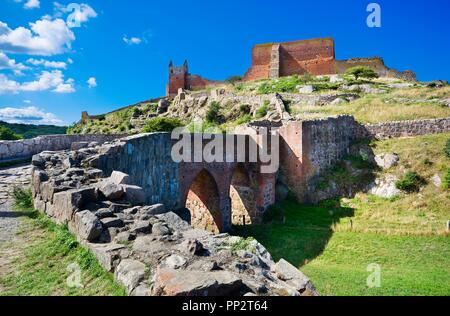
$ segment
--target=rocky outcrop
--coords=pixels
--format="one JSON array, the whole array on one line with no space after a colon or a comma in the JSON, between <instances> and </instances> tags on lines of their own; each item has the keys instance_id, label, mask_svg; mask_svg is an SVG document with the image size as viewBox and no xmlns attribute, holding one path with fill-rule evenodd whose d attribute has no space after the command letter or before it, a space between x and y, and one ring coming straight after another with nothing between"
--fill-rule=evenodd
<instances>
[{"instance_id":1,"label":"rocky outcrop","mask_svg":"<svg viewBox=\"0 0 450 316\"><path fill-rule=\"evenodd\" d=\"M89 248L106 270L113 272L117 281L124 285L130 295L140 296L159 295L183 296L260 295L318 295L313 285L299 270L283 260L275 263L266 249L255 240L222 234L217 235L198 229L193 228L176 214L162 204L144 205L143 192L141 188L130 184L130 177L126 174L114 171L110 177L105 178L102 171L92 167L95 156L110 149L106 147L97 149L85 148L75 152L45 152L33 158L32 183L33 196L36 208L45 213L59 223L67 224L71 232L76 235L80 243Z\"/></svg>"}]
</instances>

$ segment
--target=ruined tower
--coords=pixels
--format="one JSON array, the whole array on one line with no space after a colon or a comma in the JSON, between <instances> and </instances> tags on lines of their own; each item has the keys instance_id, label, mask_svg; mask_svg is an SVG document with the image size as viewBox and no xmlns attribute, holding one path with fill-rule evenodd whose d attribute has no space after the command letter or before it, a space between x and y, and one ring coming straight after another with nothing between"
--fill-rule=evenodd
<instances>
[{"instance_id":1,"label":"ruined tower","mask_svg":"<svg viewBox=\"0 0 450 316\"><path fill-rule=\"evenodd\" d=\"M179 88L188 89L188 77L189 75L188 62L189 61L185 60L184 64L178 67L173 65L173 61L170 61L169 66L169 81L166 88L166 95L172 97L177 95Z\"/></svg>"}]
</instances>

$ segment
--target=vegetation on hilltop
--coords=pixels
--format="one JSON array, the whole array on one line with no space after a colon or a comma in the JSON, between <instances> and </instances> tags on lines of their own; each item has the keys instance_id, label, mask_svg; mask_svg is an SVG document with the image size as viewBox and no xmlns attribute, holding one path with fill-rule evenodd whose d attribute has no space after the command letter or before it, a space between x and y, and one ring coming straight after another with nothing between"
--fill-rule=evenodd
<instances>
[{"instance_id":1,"label":"vegetation on hilltop","mask_svg":"<svg viewBox=\"0 0 450 316\"><path fill-rule=\"evenodd\" d=\"M256 96L277 93L286 93L302 95L299 91L303 86L312 86L313 92L306 94L310 101L320 96L332 99L334 95L340 95L343 102L331 102L319 103L304 101L293 101L288 97L284 100L286 109L296 119L313 119L336 115L347 114L352 115L362 123L376 123L381 122L450 117L450 86L444 83L433 85L421 83L412 83L390 78L376 78L370 68L364 67L350 68L347 74L331 76L294 75L286 77L248 82L241 81L239 77L230 77L227 84L221 85L220 89L240 95ZM214 126L222 131L253 120L262 119L274 109L269 109L268 104L262 103L255 109L254 105L244 111L239 110L249 106L245 104L232 104L226 98L222 100L214 100L194 109L187 105L180 109L172 108L180 103L173 102L169 107L169 112L162 115L157 113L157 104L144 102L131 107L79 123L69 128L69 133L127 133L132 134L142 132L147 121L159 116L177 118L181 120L188 126L195 118L200 117L207 122L208 127ZM207 92L219 87L209 87L202 92ZM345 98L350 94L351 98Z\"/></svg>"},{"instance_id":2,"label":"vegetation on hilltop","mask_svg":"<svg viewBox=\"0 0 450 316\"><path fill-rule=\"evenodd\" d=\"M17 140L22 138L21 136L16 134L9 128L4 126L0 126L0 140Z\"/></svg>"},{"instance_id":3,"label":"vegetation on hilltop","mask_svg":"<svg viewBox=\"0 0 450 316\"><path fill-rule=\"evenodd\" d=\"M23 138L28 139L34 138L40 136L47 135L51 135L66 134L67 128L63 126L45 125L37 125L23 124L9 123L0 121L0 140L11 140ZM12 131L16 138L9 139L5 138L4 130L8 130Z\"/></svg>"},{"instance_id":4,"label":"vegetation on hilltop","mask_svg":"<svg viewBox=\"0 0 450 316\"><path fill-rule=\"evenodd\" d=\"M345 74L348 75L354 76L355 80L359 80L357 79L362 78L371 79L378 78L378 74L372 69L370 67L362 66L355 66L357 67L352 67L346 70Z\"/></svg>"}]
</instances>

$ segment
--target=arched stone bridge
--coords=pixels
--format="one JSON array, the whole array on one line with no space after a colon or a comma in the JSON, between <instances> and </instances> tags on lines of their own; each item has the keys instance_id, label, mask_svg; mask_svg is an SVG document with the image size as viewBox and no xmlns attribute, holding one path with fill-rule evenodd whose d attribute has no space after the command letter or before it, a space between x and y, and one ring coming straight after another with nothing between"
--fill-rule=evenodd
<instances>
[{"instance_id":1,"label":"arched stone bridge","mask_svg":"<svg viewBox=\"0 0 450 316\"><path fill-rule=\"evenodd\" d=\"M250 145L255 139L248 135L249 130L240 130L241 135L227 135L236 139L233 146L225 149L219 156L223 156L223 162L175 162L172 158L172 149L177 141L172 139L170 134L164 133L139 135L122 139L118 145L113 145L98 160L98 167L108 175L115 170L129 174L132 182L145 190L149 203L162 203L173 209L186 208L190 210L192 225L215 232L228 231L233 224L248 224L260 222L265 211L274 203L277 181L282 181L300 201L307 202L315 192L311 182L314 178L348 154L351 143L359 132L358 126L350 115L323 120L307 121L295 121L276 128L280 136L278 148L271 143L268 148L275 154L279 154L279 167L271 173L261 173L263 164L249 158L255 148ZM244 139L247 145L244 149L238 146L237 138ZM202 149L209 145L210 139L200 144ZM196 152L192 148L185 153L192 156ZM237 155L243 155L245 159L237 160ZM247 127L255 131L258 127Z\"/></svg>"},{"instance_id":2,"label":"arched stone bridge","mask_svg":"<svg viewBox=\"0 0 450 316\"><path fill-rule=\"evenodd\" d=\"M248 145L254 142L249 135L227 135L228 139L233 137L235 146L227 151L225 144L220 162L194 162L194 140L190 152L193 159L176 163L172 157L172 149L178 140L172 140L169 133L157 133L137 136L123 139L119 145L110 148L99 160L99 167L108 174L115 170L121 171L130 175L132 183L141 186L147 194L149 203L162 203L174 209L186 208L190 210L192 226L215 232L228 231L232 224L239 225L257 223L261 221L263 212L271 205L275 203L276 172L270 173L261 173L261 162L253 162L248 152L238 158L244 149L236 144L244 142ZM212 140L203 140L202 149ZM223 135L212 135L213 140ZM194 138L193 134L184 136Z\"/></svg>"}]
</instances>

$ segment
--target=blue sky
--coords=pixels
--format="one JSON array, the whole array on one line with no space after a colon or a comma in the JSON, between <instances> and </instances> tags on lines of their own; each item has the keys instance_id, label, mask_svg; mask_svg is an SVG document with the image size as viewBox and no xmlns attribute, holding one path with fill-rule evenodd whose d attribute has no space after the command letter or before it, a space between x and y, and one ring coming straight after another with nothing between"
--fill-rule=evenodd
<instances>
[{"instance_id":1,"label":"blue sky","mask_svg":"<svg viewBox=\"0 0 450 316\"><path fill-rule=\"evenodd\" d=\"M307 1L295 0L245 0L211 1L203 0L181 1L150 1L136 0L122 1L88 0L79 2L78 6L68 7L71 1L23 0L0 0L0 120L19 122L69 124L80 119L81 111L98 114L164 94L169 60L179 64L188 58L191 71L212 79L223 79L236 74L242 75L251 64L251 49L254 44L321 37L334 37L337 58L381 56L389 67L414 70L420 80L450 79L450 29L448 16L450 7L449 0L406 1L398 0L377 1L351 0L330 1L324 0ZM368 28L366 7L371 1L381 5L381 28Z\"/></svg>"}]
</instances>

